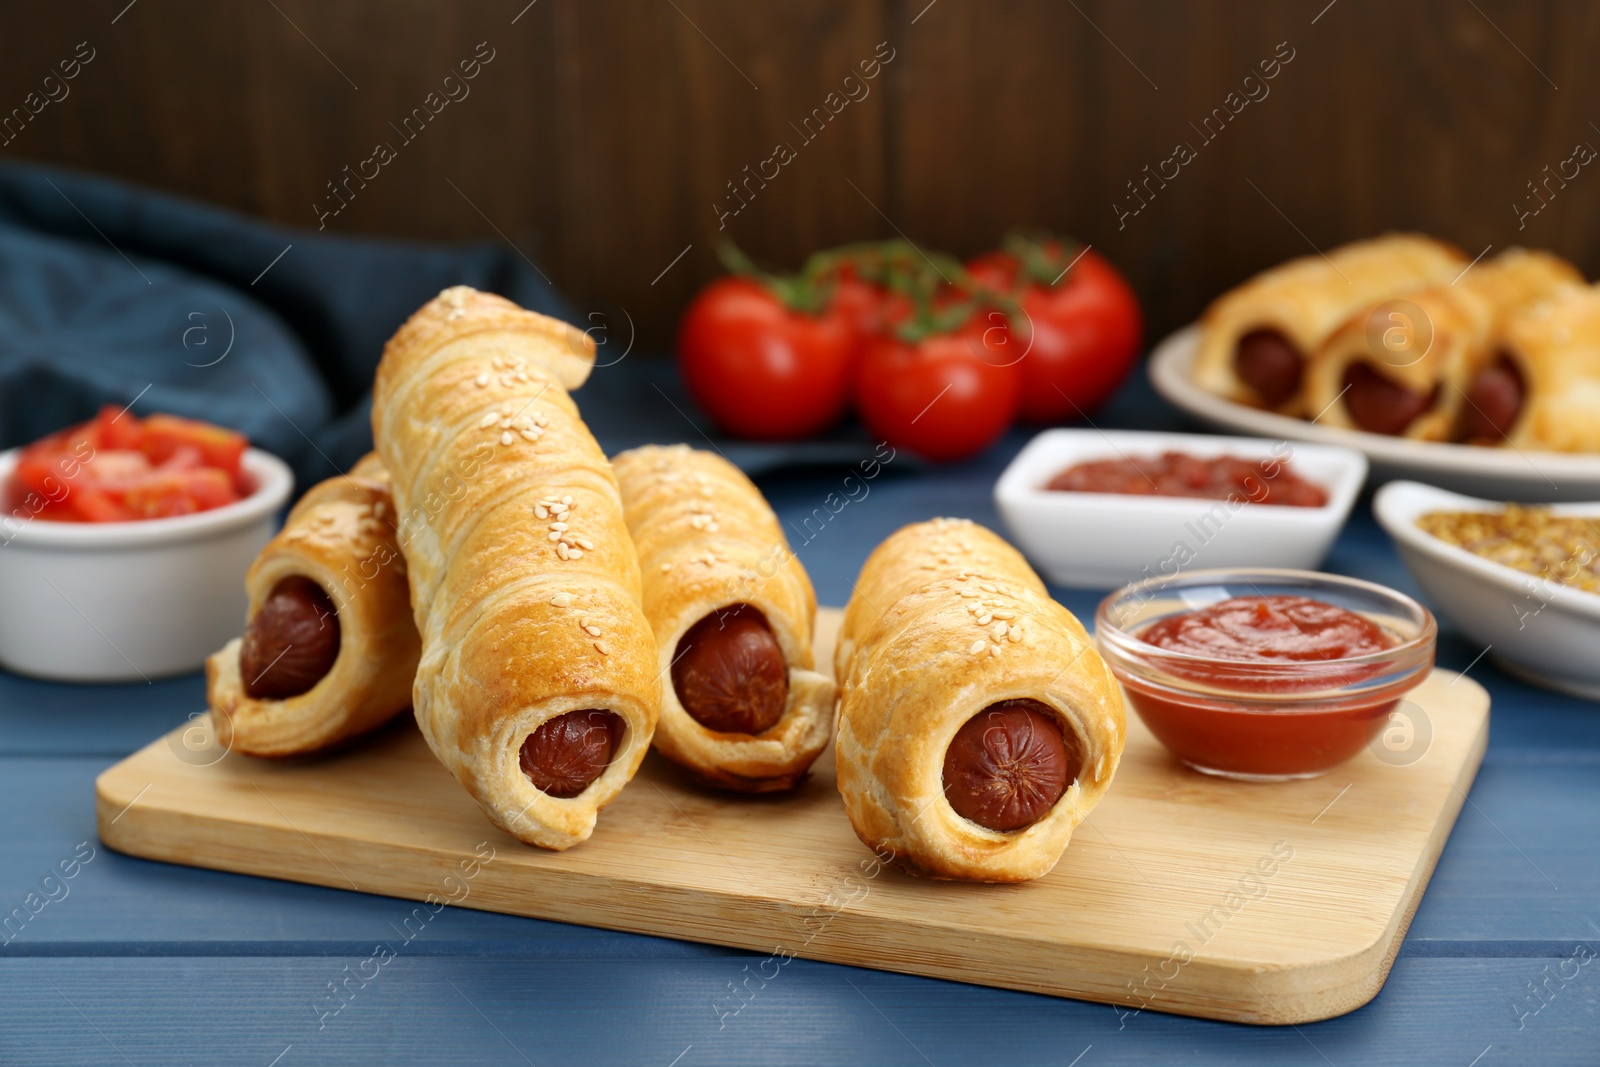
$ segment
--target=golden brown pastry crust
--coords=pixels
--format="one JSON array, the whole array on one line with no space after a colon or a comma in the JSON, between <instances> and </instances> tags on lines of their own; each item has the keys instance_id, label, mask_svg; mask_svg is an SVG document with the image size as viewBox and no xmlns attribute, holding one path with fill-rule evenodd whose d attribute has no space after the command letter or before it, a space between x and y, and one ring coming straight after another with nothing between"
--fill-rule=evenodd
<instances>
[{"instance_id":1,"label":"golden brown pastry crust","mask_svg":"<svg viewBox=\"0 0 1600 1067\"><path fill-rule=\"evenodd\" d=\"M1106 792L1126 742L1123 694L1076 617L1050 598L1043 584L1016 550L992 532L967 520L937 519L901 528L867 559L842 623L835 657L841 697L836 745L839 788L852 824L864 844L915 872L940 878L1006 882L1037 878L1054 868L1076 827ZM1081 775L1043 819L1016 833L999 833L958 816L944 796L944 754L961 725L991 704L1012 699L1034 699L1057 712L1064 732L1077 735L1084 756Z\"/></svg>"},{"instance_id":2,"label":"golden brown pastry crust","mask_svg":"<svg viewBox=\"0 0 1600 1067\"><path fill-rule=\"evenodd\" d=\"M281 580L298 575L314 580L334 601L340 626L340 649L331 670L307 692L282 700L258 700L245 694L239 666L240 639L235 639L207 660L208 700L221 746L254 756L288 756L322 749L379 726L408 706L421 644L411 617L406 562L396 543L395 518L388 475L375 455L369 454L348 473L314 485L292 509L284 526L259 555L245 576L251 619Z\"/></svg>"},{"instance_id":3,"label":"golden brown pastry crust","mask_svg":"<svg viewBox=\"0 0 1600 1067\"><path fill-rule=\"evenodd\" d=\"M1507 445L1521 449L1572 452L1600 452L1600 287L1586 286L1564 290L1542 303L1531 306L1509 317L1498 332L1496 348L1514 361L1524 379L1525 397L1521 413L1508 434Z\"/></svg>"},{"instance_id":4,"label":"golden brown pastry crust","mask_svg":"<svg viewBox=\"0 0 1600 1067\"><path fill-rule=\"evenodd\" d=\"M655 739L657 750L704 781L736 791L765 792L790 788L803 778L830 738L836 688L830 678L813 670L812 638L816 605L811 583L761 492L735 466L715 454L680 446L645 446L616 456L613 463L641 568L645 612L655 634L658 670L663 680L661 715ZM759 736L710 730L685 712L671 681L671 667L681 639L693 625L720 608L746 603L762 611L790 667L788 701L780 721Z\"/></svg>"},{"instance_id":5,"label":"golden brown pastry crust","mask_svg":"<svg viewBox=\"0 0 1600 1067\"><path fill-rule=\"evenodd\" d=\"M640 575L611 468L564 387L582 381L594 347L583 333L494 296L457 286L418 310L387 345L377 375L373 408L374 439L391 475L423 651L412 698L418 722L432 749L497 824L525 842L559 850L589 838L598 813L635 774L654 733L660 699L654 644L640 605ZM562 800L538 790L520 768L520 747L537 726L556 716L586 708L613 711L627 726L619 750L607 768L578 796Z\"/></svg>"},{"instance_id":6,"label":"golden brown pastry crust","mask_svg":"<svg viewBox=\"0 0 1600 1067\"><path fill-rule=\"evenodd\" d=\"M1510 315L1569 287L1584 285L1583 275L1567 261L1548 253L1513 248L1472 267L1453 284L1436 285L1404 297L1426 321L1422 329L1431 330L1431 341L1420 354L1411 345L1420 345L1419 323L1391 319L1391 313L1416 317L1410 309L1392 313L1387 301L1362 309L1345 322L1312 357L1306 384L1308 408L1326 425L1357 430L1345 403L1345 373L1353 362L1364 361L1384 378L1424 394L1439 389L1434 405L1409 425L1403 436L1416 440L1449 441L1472 378L1493 358L1495 333ZM1393 327L1412 331L1412 342L1394 346L1400 350L1391 355L1371 341Z\"/></svg>"},{"instance_id":7,"label":"golden brown pastry crust","mask_svg":"<svg viewBox=\"0 0 1600 1067\"><path fill-rule=\"evenodd\" d=\"M1234 368L1235 345L1246 332L1265 328L1278 330L1308 358L1341 323L1363 307L1435 284L1448 283L1468 262L1456 247L1424 235L1400 233L1354 242L1321 254L1301 257L1267 270L1218 298L1203 315L1200 348L1194 367L1194 379L1199 386L1240 403L1264 406L1253 389L1237 377ZM1274 410L1299 417L1312 414L1303 381L1301 391Z\"/></svg>"}]
</instances>

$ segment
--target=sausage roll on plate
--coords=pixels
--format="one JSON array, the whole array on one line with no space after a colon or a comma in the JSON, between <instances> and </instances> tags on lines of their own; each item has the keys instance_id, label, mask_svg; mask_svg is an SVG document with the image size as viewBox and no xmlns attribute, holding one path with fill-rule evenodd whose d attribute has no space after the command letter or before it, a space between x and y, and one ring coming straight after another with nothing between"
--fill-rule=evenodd
<instances>
[{"instance_id":1,"label":"sausage roll on plate","mask_svg":"<svg viewBox=\"0 0 1600 1067\"><path fill-rule=\"evenodd\" d=\"M1241 403L1295 416L1312 415L1304 389L1306 361L1341 323L1363 307L1428 286L1447 283L1468 264L1456 247L1420 234L1391 234L1342 246L1326 253L1300 257L1264 272L1214 301L1202 318L1202 337L1194 371L1195 381L1205 389Z\"/></svg>"},{"instance_id":2,"label":"sausage roll on plate","mask_svg":"<svg viewBox=\"0 0 1600 1067\"><path fill-rule=\"evenodd\" d=\"M812 585L764 497L740 471L721 457L682 446L648 446L621 454L613 460L642 573L645 612L654 631L657 665L664 682L656 748L704 782L737 791L764 792L790 788L802 779L831 736L835 688L831 680L813 669L812 636L816 607Z\"/></svg>"},{"instance_id":3,"label":"sausage roll on plate","mask_svg":"<svg viewBox=\"0 0 1600 1067\"><path fill-rule=\"evenodd\" d=\"M262 551L245 576L250 604L245 632L207 660L207 691L218 739L223 748L257 756L288 756L322 749L379 726L409 705L420 645L410 611L406 563L397 542L389 479L377 457L369 454L348 473L314 485L292 509L283 528Z\"/></svg>"},{"instance_id":4,"label":"sausage roll on plate","mask_svg":"<svg viewBox=\"0 0 1600 1067\"><path fill-rule=\"evenodd\" d=\"M1467 391L1474 404L1463 432L1488 443L1503 443L1520 449L1571 452L1600 452L1600 287L1585 286L1567 289L1510 317L1498 332L1494 361Z\"/></svg>"},{"instance_id":5,"label":"sausage roll on plate","mask_svg":"<svg viewBox=\"0 0 1600 1067\"><path fill-rule=\"evenodd\" d=\"M592 340L575 328L462 286L446 291L413 315L388 343L377 373L372 413L375 444L391 476L408 560L412 607L423 647L412 696L417 721L431 748L496 824L527 843L560 850L589 838L599 811L634 775L654 734L660 699L655 643L642 610L639 568L611 467L567 394L587 377L594 355Z\"/></svg>"},{"instance_id":6,"label":"sausage roll on plate","mask_svg":"<svg viewBox=\"0 0 1600 1067\"><path fill-rule=\"evenodd\" d=\"M1498 439L1504 432L1494 422L1515 405L1522 389L1519 372L1495 351L1495 334L1513 313L1585 281L1575 267L1550 253L1511 249L1473 267L1455 281L1362 309L1336 330L1311 359L1307 384L1308 407L1326 425L1431 441Z\"/></svg>"},{"instance_id":7,"label":"sausage roll on plate","mask_svg":"<svg viewBox=\"0 0 1600 1067\"><path fill-rule=\"evenodd\" d=\"M1056 602L1018 552L995 534L966 520L938 519L901 528L867 559L842 622L836 658L841 697L836 750L839 789L856 833L866 845L911 872L946 879L1010 883L1039 877L1054 868L1076 827L1105 794L1126 742L1123 694L1077 618Z\"/></svg>"}]
</instances>

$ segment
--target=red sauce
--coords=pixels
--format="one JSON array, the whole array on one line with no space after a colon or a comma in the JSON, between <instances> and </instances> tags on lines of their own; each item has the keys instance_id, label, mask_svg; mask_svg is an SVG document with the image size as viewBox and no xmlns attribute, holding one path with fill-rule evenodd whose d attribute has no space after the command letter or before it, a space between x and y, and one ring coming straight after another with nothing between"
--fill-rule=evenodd
<instances>
[{"instance_id":1,"label":"red sauce","mask_svg":"<svg viewBox=\"0 0 1600 1067\"><path fill-rule=\"evenodd\" d=\"M1206 687L1248 693L1247 700L1201 692L1181 693L1130 676L1122 679L1132 704L1158 740L1191 765L1214 771L1270 777L1319 774L1358 754L1376 736L1399 699L1389 686L1367 694L1356 692L1324 701L1271 703L1269 697L1339 689L1376 676L1380 668L1367 664L1341 664L1341 660L1383 651L1401 642L1392 634L1362 616L1314 599L1296 596L1236 597L1203 609L1163 618L1136 634L1142 641L1160 648L1211 658L1211 662L1169 666L1169 671Z\"/></svg>"},{"instance_id":2,"label":"red sauce","mask_svg":"<svg viewBox=\"0 0 1600 1067\"><path fill-rule=\"evenodd\" d=\"M1200 457L1169 450L1158 456L1107 459L1082 462L1055 475L1045 487L1052 490L1228 500L1285 506L1322 507L1328 502L1327 492L1322 487L1299 476L1284 461L1273 458L1253 460L1230 456Z\"/></svg>"},{"instance_id":3,"label":"red sauce","mask_svg":"<svg viewBox=\"0 0 1600 1067\"><path fill-rule=\"evenodd\" d=\"M1235 597L1196 611L1172 615L1154 623L1137 634L1144 642L1169 650L1233 660L1312 661L1339 659L1382 651L1397 644L1393 636L1365 617L1316 599L1301 596L1277 595L1260 597Z\"/></svg>"}]
</instances>

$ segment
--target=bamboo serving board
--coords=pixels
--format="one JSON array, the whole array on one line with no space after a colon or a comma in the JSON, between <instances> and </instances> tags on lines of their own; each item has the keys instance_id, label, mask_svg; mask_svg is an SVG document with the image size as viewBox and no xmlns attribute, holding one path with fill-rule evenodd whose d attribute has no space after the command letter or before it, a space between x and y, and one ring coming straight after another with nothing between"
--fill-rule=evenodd
<instances>
[{"instance_id":1,"label":"bamboo serving board","mask_svg":"<svg viewBox=\"0 0 1600 1067\"><path fill-rule=\"evenodd\" d=\"M1030 884L999 886L922 881L881 866L853 834L836 791L831 749L795 795L751 799L725 796L689 785L656 754L603 814L592 840L560 854L527 847L492 826L428 749L414 725L399 723L360 747L326 757L277 763L205 750L192 723L104 771L97 781L98 833L114 850L158 860L655 935L735 946L785 958L795 956L1162 1011L1261 1024L1302 1023L1347 1013L1370 1000L1382 985L1483 756L1488 734L1488 695L1469 679L1438 669L1411 697L1418 759L1403 766L1368 752L1320 779L1267 785L1225 781L1186 770L1167 754L1130 711L1127 749L1109 794L1077 832L1056 871ZM820 614L818 663L829 663L838 611Z\"/></svg>"}]
</instances>

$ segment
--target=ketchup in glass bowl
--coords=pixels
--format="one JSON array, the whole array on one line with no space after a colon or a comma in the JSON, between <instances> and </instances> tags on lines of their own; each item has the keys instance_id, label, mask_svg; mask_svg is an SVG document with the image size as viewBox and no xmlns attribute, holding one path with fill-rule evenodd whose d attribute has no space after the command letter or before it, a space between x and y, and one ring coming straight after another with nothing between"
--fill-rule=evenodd
<instances>
[{"instance_id":1,"label":"ketchup in glass bowl","mask_svg":"<svg viewBox=\"0 0 1600 1067\"><path fill-rule=\"evenodd\" d=\"M1316 777L1360 753L1377 735L1405 693L1423 681L1433 666L1437 627L1431 614L1414 600L1386 587L1352 578L1303 571L1258 569L1196 571L1134 583L1105 598L1096 615L1096 643L1134 708L1151 732L1184 763L1201 772L1248 780L1267 781Z\"/></svg>"}]
</instances>

